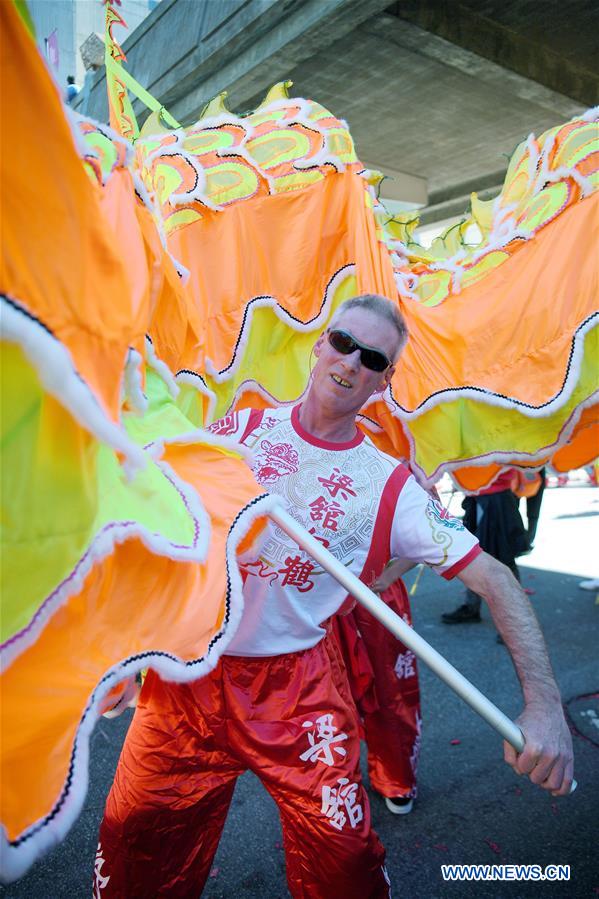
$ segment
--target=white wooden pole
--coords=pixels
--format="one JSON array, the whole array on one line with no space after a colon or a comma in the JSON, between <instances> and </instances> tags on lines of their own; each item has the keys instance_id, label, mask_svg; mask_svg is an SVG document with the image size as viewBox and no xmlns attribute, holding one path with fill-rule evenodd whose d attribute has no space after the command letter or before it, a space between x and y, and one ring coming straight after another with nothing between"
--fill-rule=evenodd
<instances>
[{"instance_id":1,"label":"white wooden pole","mask_svg":"<svg viewBox=\"0 0 599 899\"><path fill-rule=\"evenodd\" d=\"M344 566L317 540L311 534L280 506L269 513L271 519L330 574L381 623L424 662L450 687L495 729L519 754L524 748L524 738L519 727L487 698L454 667L394 612L356 576Z\"/></svg>"},{"instance_id":2,"label":"white wooden pole","mask_svg":"<svg viewBox=\"0 0 599 899\"><path fill-rule=\"evenodd\" d=\"M431 646L392 610L356 576L344 566L317 540L285 510L280 506L269 513L271 519L330 574L385 627L415 653L418 657L501 735L520 754L526 743L519 727L485 696L436 650ZM575 792L578 783L573 780L570 792Z\"/></svg>"}]
</instances>

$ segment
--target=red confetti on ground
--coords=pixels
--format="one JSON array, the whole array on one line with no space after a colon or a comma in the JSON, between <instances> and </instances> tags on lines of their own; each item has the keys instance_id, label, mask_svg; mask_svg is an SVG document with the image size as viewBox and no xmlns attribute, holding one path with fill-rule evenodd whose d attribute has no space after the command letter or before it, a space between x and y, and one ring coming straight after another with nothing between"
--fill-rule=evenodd
<instances>
[{"instance_id":1,"label":"red confetti on ground","mask_svg":"<svg viewBox=\"0 0 599 899\"><path fill-rule=\"evenodd\" d=\"M281 842L277 841L276 843L275 841L275 848L279 850L282 849L282 845Z\"/></svg>"},{"instance_id":2,"label":"red confetti on ground","mask_svg":"<svg viewBox=\"0 0 599 899\"><path fill-rule=\"evenodd\" d=\"M443 844L435 844L434 843L433 848L440 851L448 851L448 849L447 845Z\"/></svg>"},{"instance_id":3,"label":"red confetti on ground","mask_svg":"<svg viewBox=\"0 0 599 899\"><path fill-rule=\"evenodd\" d=\"M529 588L524 588L524 590L525 594L530 595L534 595L536 592L536 590Z\"/></svg>"},{"instance_id":4,"label":"red confetti on ground","mask_svg":"<svg viewBox=\"0 0 599 899\"><path fill-rule=\"evenodd\" d=\"M556 803L551 803L551 808L554 815L558 815L558 808Z\"/></svg>"},{"instance_id":5,"label":"red confetti on ground","mask_svg":"<svg viewBox=\"0 0 599 899\"><path fill-rule=\"evenodd\" d=\"M484 840L494 853L498 854L498 856L501 852L500 846L491 840L487 838L484 839L486 840Z\"/></svg>"},{"instance_id":6,"label":"red confetti on ground","mask_svg":"<svg viewBox=\"0 0 599 899\"><path fill-rule=\"evenodd\" d=\"M461 740L457 739L453 739L450 741L450 745L459 745L461 744Z\"/></svg>"},{"instance_id":7,"label":"red confetti on ground","mask_svg":"<svg viewBox=\"0 0 599 899\"><path fill-rule=\"evenodd\" d=\"M518 796L522 795L522 789L518 787L515 787L515 794Z\"/></svg>"},{"instance_id":8,"label":"red confetti on ground","mask_svg":"<svg viewBox=\"0 0 599 899\"><path fill-rule=\"evenodd\" d=\"M210 872L209 877L212 878L216 878L220 871L219 867L213 867Z\"/></svg>"}]
</instances>

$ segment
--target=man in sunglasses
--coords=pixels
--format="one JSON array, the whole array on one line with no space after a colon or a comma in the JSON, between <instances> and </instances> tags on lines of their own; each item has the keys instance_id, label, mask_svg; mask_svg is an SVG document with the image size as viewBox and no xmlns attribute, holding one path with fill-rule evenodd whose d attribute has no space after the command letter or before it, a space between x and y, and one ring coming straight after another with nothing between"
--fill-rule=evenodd
<instances>
[{"instance_id":1,"label":"man in sunglasses","mask_svg":"<svg viewBox=\"0 0 599 899\"><path fill-rule=\"evenodd\" d=\"M289 890L293 896L387 897L389 892L382 845L371 827L368 798L361 779L359 723L337 646L329 634L328 619L352 605L339 585L272 523L260 549L239 560L244 582L244 613L215 670L192 685L168 684L149 671L122 753L100 833L102 897L198 896L210 871L237 777L247 769L255 771L275 800L282 820ZM210 428L252 448L255 477L267 490L280 495L292 514L341 561L369 584L379 576L390 556L426 563L446 579L456 575L487 599L516 664L527 703L520 721L528 746L519 758L506 751L506 761L553 793L567 793L572 778L571 745L559 698L536 622L518 585L498 563L481 553L477 540L420 488L405 467L377 449L356 425L356 416L372 394L386 390L408 335L396 305L384 298L367 294L344 303L314 346L315 363L305 397L293 408L236 411Z\"/></svg>"}]
</instances>

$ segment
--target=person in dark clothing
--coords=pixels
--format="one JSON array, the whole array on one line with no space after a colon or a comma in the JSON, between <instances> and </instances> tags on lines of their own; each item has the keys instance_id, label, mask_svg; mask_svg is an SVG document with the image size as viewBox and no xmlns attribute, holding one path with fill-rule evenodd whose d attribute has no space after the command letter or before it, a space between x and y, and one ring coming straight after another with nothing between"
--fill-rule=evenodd
<instances>
[{"instance_id":1,"label":"person in dark clothing","mask_svg":"<svg viewBox=\"0 0 599 899\"><path fill-rule=\"evenodd\" d=\"M508 567L519 582L521 577L515 559L529 549L529 539L518 509L519 501L511 489L515 473L513 468L501 473L491 485L476 496L466 496L463 501L464 516L463 523L466 528L477 537L483 550ZM480 622L481 597L468 588L465 601L452 612L441 614L442 621L447 624Z\"/></svg>"},{"instance_id":2,"label":"person in dark clothing","mask_svg":"<svg viewBox=\"0 0 599 899\"><path fill-rule=\"evenodd\" d=\"M526 498L527 533L528 535L529 546L532 550L536 534L545 485L546 473L544 467L539 471L540 481L539 488L535 494Z\"/></svg>"}]
</instances>

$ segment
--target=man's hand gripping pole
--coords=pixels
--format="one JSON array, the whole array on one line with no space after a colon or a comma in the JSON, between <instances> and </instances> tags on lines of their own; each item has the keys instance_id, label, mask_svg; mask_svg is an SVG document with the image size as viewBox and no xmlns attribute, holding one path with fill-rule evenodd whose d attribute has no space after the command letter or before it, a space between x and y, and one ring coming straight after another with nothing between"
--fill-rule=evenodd
<instances>
[{"instance_id":1,"label":"man's hand gripping pole","mask_svg":"<svg viewBox=\"0 0 599 899\"><path fill-rule=\"evenodd\" d=\"M524 737L519 727L485 696L452 665L396 614L371 590L341 563L317 540L299 524L280 506L269 513L269 518L312 557L385 627L418 656L436 674L497 731L520 754L524 748ZM572 782L571 793L576 787L576 781Z\"/></svg>"}]
</instances>

